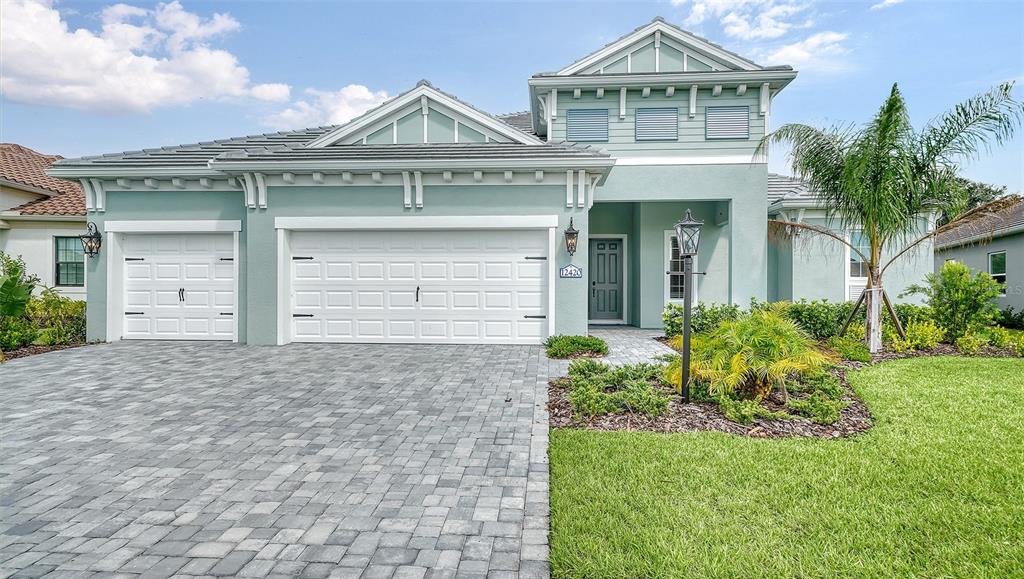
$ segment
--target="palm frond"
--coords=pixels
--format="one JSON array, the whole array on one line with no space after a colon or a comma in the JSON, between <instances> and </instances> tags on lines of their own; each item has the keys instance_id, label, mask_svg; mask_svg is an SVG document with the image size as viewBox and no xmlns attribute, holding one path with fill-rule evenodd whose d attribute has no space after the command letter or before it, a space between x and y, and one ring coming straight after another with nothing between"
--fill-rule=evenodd
<instances>
[{"instance_id":1,"label":"palm frond","mask_svg":"<svg viewBox=\"0 0 1024 579\"><path fill-rule=\"evenodd\" d=\"M922 132L919 162L924 166L954 164L958 161L977 158L981 152L990 152L993 145L1001 145L1011 138L1024 120L1024 105L1013 97L1014 82L1006 82L989 91L969 98L929 123Z\"/></svg>"}]
</instances>

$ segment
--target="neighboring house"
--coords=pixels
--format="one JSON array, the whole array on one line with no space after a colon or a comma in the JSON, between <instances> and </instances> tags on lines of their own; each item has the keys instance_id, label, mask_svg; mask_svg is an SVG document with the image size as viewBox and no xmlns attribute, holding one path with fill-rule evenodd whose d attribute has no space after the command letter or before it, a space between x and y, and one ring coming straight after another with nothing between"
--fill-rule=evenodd
<instances>
[{"instance_id":1,"label":"neighboring house","mask_svg":"<svg viewBox=\"0 0 1024 579\"><path fill-rule=\"evenodd\" d=\"M28 273L38 276L43 286L53 287L65 296L81 300L86 299L84 255L79 237L85 230L85 203L81 187L76 183L48 176L45 171L60 157L42 154L21 145L4 143L0 147L0 250L12 256L20 256L25 262Z\"/></svg>"},{"instance_id":2,"label":"neighboring house","mask_svg":"<svg viewBox=\"0 0 1024 579\"><path fill-rule=\"evenodd\" d=\"M822 300L839 301L856 300L867 285L867 267L863 260L847 246L826 236L794 228L793 235L769 235L768 257L769 261L768 300L775 301ZM770 173L768 179L769 219L803 223L831 229L867 255L871 245L856 227L843 228L838 217L829 215L818 196L799 179ZM921 297L914 295L903 298L898 297L909 285L921 283L932 270L933 243L930 238L902 256L883 275L883 287L894 302L921 303ZM931 220L922 218L916 237L924 234L934 226ZM886 249L889 257L904 247L896 243Z\"/></svg>"},{"instance_id":3,"label":"neighboring house","mask_svg":"<svg viewBox=\"0 0 1024 579\"><path fill-rule=\"evenodd\" d=\"M1001 310L1011 306L1017 311L1024 310L1024 201L1017 197L1017 202L995 213L979 214L977 218L966 217L960 225L937 235L935 248L934 267L937 272L946 261L958 261L977 271L987 272L1004 285L1004 294L998 301Z\"/></svg>"},{"instance_id":4,"label":"neighboring house","mask_svg":"<svg viewBox=\"0 0 1024 579\"><path fill-rule=\"evenodd\" d=\"M789 67L764 67L658 19L558 71L529 78L530 110L496 118L424 82L347 124L60 161L49 174L82 182L90 216L105 236L100 255L89 260L89 339L230 339L256 344L321 341L492 343L537 343L552 334L586 334L590 321L660 328L663 306L683 298L683 277L672 225L689 209L705 222L697 264L697 300L745 304L769 296L767 167L755 149L769 126L772 101L798 74ZM569 256L563 237L570 224L579 231L578 250Z\"/></svg>"}]
</instances>

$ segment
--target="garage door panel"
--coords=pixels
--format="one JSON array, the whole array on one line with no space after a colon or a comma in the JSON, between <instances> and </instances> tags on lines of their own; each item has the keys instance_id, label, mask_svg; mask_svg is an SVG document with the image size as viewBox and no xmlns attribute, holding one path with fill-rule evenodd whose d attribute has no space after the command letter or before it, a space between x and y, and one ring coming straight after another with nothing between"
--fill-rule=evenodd
<instances>
[{"instance_id":1,"label":"garage door panel","mask_svg":"<svg viewBox=\"0 0 1024 579\"><path fill-rule=\"evenodd\" d=\"M312 314L319 325L306 318L293 318L293 339L300 341L468 342L513 343L539 343L547 332L545 319L524 319L524 315L543 316L546 309L547 263L538 257L547 255L547 231L481 231L384 231L292 232L293 255L312 258L292 263L292 306L295 313ZM334 270L336 275L319 275L323 270ZM321 267L313 274L314 264Z\"/></svg>"}]
</instances>

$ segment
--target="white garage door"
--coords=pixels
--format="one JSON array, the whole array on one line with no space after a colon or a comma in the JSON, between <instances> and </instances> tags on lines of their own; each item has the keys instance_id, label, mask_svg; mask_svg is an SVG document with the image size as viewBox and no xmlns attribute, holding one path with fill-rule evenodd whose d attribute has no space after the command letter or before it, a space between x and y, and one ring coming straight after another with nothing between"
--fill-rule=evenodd
<instances>
[{"instance_id":1,"label":"white garage door","mask_svg":"<svg viewBox=\"0 0 1024 579\"><path fill-rule=\"evenodd\" d=\"M443 231L329 231L293 232L292 237L292 337L295 341L465 343L540 343L547 335L547 231L537 230L447 230Z\"/></svg>"},{"instance_id":2,"label":"white garage door","mask_svg":"<svg viewBox=\"0 0 1024 579\"><path fill-rule=\"evenodd\" d=\"M233 234L186 233L161 235L127 234L123 242L124 266L124 307L123 338L131 339L232 340L235 334L235 274Z\"/></svg>"}]
</instances>

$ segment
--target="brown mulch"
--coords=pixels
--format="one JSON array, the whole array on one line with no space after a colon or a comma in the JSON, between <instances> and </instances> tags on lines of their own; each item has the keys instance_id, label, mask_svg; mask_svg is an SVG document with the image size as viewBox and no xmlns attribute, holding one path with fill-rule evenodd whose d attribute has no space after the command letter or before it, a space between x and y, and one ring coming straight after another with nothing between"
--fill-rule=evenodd
<instances>
[{"instance_id":1,"label":"brown mulch","mask_svg":"<svg viewBox=\"0 0 1024 579\"><path fill-rule=\"evenodd\" d=\"M763 438L808 437L831 439L846 437L864 432L872 426L873 419L867 407L850 389L843 370L839 370L838 375L846 392L843 400L849 403L841 412L840 418L834 425L818 425L805 418L795 416L791 419L770 420L756 419L749 425L738 424L725 418L717 404L698 402L683 404L673 389L663 388L672 398L665 413L659 417L628 413L618 413L590 418L582 417L576 418L567 396L569 389L565 380L550 380L548 389L549 399L548 406L550 426L554 428L569 428L610 431L643 431L669 433L715 431L738 435ZM776 393L763 404L770 410L777 411L786 408Z\"/></svg>"},{"instance_id":2,"label":"brown mulch","mask_svg":"<svg viewBox=\"0 0 1024 579\"><path fill-rule=\"evenodd\" d=\"M3 355L7 360L62 350L80 347L87 345L84 343L78 343L74 344L50 345L33 345L27 346L13 350L3 352Z\"/></svg>"},{"instance_id":3,"label":"brown mulch","mask_svg":"<svg viewBox=\"0 0 1024 579\"><path fill-rule=\"evenodd\" d=\"M953 345L942 343L931 349L925 350L910 351L899 353L888 351L881 352L872 356L873 363L891 360L921 357L948 356L968 356ZM999 348L992 346L983 346L975 357L993 357L997 358L1018 357L1017 353L1013 349L1007 348Z\"/></svg>"},{"instance_id":4,"label":"brown mulch","mask_svg":"<svg viewBox=\"0 0 1024 579\"><path fill-rule=\"evenodd\" d=\"M603 358L607 355L592 351L579 351L573 353L566 357L562 357L552 358L550 359L560 359L564 360L566 359L570 360L574 359L585 358L596 359Z\"/></svg>"}]
</instances>

